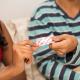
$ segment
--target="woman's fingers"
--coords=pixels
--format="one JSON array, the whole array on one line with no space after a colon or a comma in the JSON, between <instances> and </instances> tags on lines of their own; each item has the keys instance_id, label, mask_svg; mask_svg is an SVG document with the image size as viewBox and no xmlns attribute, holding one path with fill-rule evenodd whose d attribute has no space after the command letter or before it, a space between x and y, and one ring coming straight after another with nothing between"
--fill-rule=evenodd
<instances>
[{"instance_id":1,"label":"woman's fingers","mask_svg":"<svg viewBox=\"0 0 80 80\"><path fill-rule=\"evenodd\" d=\"M24 61L28 64L32 63L33 59L34 61L33 56L30 60L29 58L27 62L26 61Z\"/></svg>"},{"instance_id":2,"label":"woman's fingers","mask_svg":"<svg viewBox=\"0 0 80 80\"><path fill-rule=\"evenodd\" d=\"M29 40L25 40L23 41L19 43L18 42L18 46L22 46L23 47L24 46L33 50L34 52L39 46L38 45Z\"/></svg>"},{"instance_id":3,"label":"woman's fingers","mask_svg":"<svg viewBox=\"0 0 80 80\"><path fill-rule=\"evenodd\" d=\"M24 61L27 63L32 63L33 60L33 56L29 54L24 53Z\"/></svg>"},{"instance_id":4,"label":"woman's fingers","mask_svg":"<svg viewBox=\"0 0 80 80\"><path fill-rule=\"evenodd\" d=\"M33 45L33 42L29 40L25 40L18 43L20 45Z\"/></svg>"},{"instance_id":5,"label":"woman's fingers","mask_svg":"<svg viewBox=\"0 0 80 80\"><path fill-rule=\"evenodd\" d=\"M38 47L38 46L31 41L29 40L24 40L24 41L17 43L13 45L13 49L16 53L16 55L17 53L20 58L21 56L21 59L26 59L24 60L28 63L31 63L33 59L32 54Z\"/></svg>"},{"instance_id":6,"label":"woman's fingers","mask_svg":"<svg viewBox=\"0 0 80 80\"><path fill-rule=\"evenodd\" d=\"M25 47L25 45L34 46L38 46L30 40L25 40L18 43L20 45L24 45Z\"/></svg>"}]
</instances>

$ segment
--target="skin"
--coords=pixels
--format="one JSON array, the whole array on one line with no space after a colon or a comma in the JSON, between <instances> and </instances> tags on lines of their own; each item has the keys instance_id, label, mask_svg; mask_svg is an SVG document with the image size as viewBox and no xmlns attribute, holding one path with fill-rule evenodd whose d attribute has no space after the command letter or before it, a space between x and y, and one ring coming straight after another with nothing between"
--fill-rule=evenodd
<instances>
[{"instance_id":1,"label":"skin","mask_svg":"<svg viewBox=\"0 0 80 80\"><path fill-rule=\"evenodd\" d=\"M75 18L78 13L79 13L80 9L80 1L78 0L56 0L56 2L64 11L69 17L74 18ZM64 6L64 4L65 4L65 5Z\"/></svg>"},{"instance_id":2,"label":"skin","mask_svg":"<svg viewBox=\"0 0 80 80\"><path fill-rule=\"evenodd\" d=\"M50 48L54 49L57 53L57 54L62 56L65 55L65 54L70 52L74 50L77 46L78 41L77 41L76 37L71 35L65 34L59 36L55 36L52 38L55 43L51 45L50 44ZM56 0L56 3L65 11L68 16L72 18L76 17L77 13L78 14L80 10L80 6L79 3L80 5L80 0ZM65 5L64 6L64 4L65 4ZM54 46L54 44L55 44L55 45ZM64 44L65 44L65 45L64 46Z\"/></svg>"},{"instance_id":3,"label":"skin","mask_svg":"<svg viewBox=\"0 0 80 80\"><path fill-rule=\"evenodd\" d=\"M28 59L27 64L32 62L33 57L32 59L32 53L36 50L37 46L30 41L28 39L27 41L23 41L19 43L15 44L13 44L13 64L11 64L11 65L6 67L4 71L4 69L2 70L0 70L0 80L7 80L11 79L20 73L24 70L24 60L27 59ZM29 46L34 46L32 48Z\"/></svg>"},{"instance_id":4,"label":"skin","mask_svg":"<svg viewBox=\"0 0 80 80\"><path fill-rule=\"evenodd\" d=\"M38 46L30 41L31 40L26 40L28 41L24 41L13 45L13 52L17 54L14 54L14 58L16 59L13 60L13 64L11 66L7 67L5 71L4 70L0 71L0 76L1 74L0 79L1 80L5 80L5 78L8 79L12 78L10 77L14 77L14 76L22 71L23 71L24 67L23 64L24 66L24 60L25 58L28 59L28 63L31 63L33 58L32 55L32 54L36 49ZM50 44L50 48L56 51L58 55L63 56L69 52L73 51L77 46L78 42L76 38L75 37L75 36L70 35L66 34L62 34L64 35L56 36L52 37L52 40L56 42L55 43L51 45ZM78 0L56 0L57 3L68 15L69 16L73 18L78 14L79 10L79 4ZM79 66L78 68L75 68L74 71L78 72L80 70ZM66 5L63 4L67 3L66 4ZM10 72L7 72L8 71ZM12 73L14 74L11 74Z\"/></svg>"},{"instance_id":5,"label":"skin","mask_svg":"<svg viewBox=\"0 0 80 80\"><path fill-rule=\"evenodd\" d=\"M78 42L75 36L70 35L66 34L62 34L64 35L56 36L52 37L52 38L54 42L54 43L50 45L50 48L56 51L56 55L57 54L61 56L63 56L69 52L73 51L77 46ZM74 18L75 18L78 13L79 13L80 9L80 0L56 0L56 2L66 13L69 17ZM80 67L76 67L78 68L73 69L73 71L78 72L80 71ZM64 4L65 4L65 5L64 6Z\"/></svg>"},{"instance_id":6,"label":"skin","mask_svg":"<svg viewBox=\"0 0 80 80\"><path fill-rule=\"evenodd\" d=\"M53 36L52 39L54 42L54 43L50 45L50 48L54 50L55 50L56 54L60 56L63 56L68 53L74 50L77 46L78 42L75 36L74 36L67 34L63 34L58 36ZM79 13L80 9L80 0L56 0L56 2L66 13L69 17L74 18L75 18L78 13ZM80 67L78 67L72 70L76 71L74 72L76 72L80 71ZM32 48L34 47L33 45ZM65 4L65 5L64 6L64 4ZM28 46L27 45L27 47L28 47Z\"/></svg>"},{"instance_id":7,"label":"skin","mask_svg":"<svg viewBox=\"0 0 80 80\"><path fill-rule=\"evenodd\" d=\"M64 5L69 5L70 3L71 6L75 6L76 8L76 6L80 7L80 0L65 0L67 1L63 0L55 0L62 3L66 2L67 4Z\"/></svg>"},{"instance_id":8,"label":"skin","mask_svg":"<svg viewBox=\"0 0 80 80\"><path fill-rule=\"evenodd\" d=\"M10 80L11 79L22 72L24 69L24 62L21 57L21 56L18 55L21 54L16 52L16 54L13 54L13 63L7 66L3 69L0 70L0 80ZM8 52L8 48L6 51ZM14 51L13 50L13 52L14 52ZM5 53L6 53L6 52L5 51Z\"/></svg>"},{"instance_id":9,"label":"skin","mask_svg":"<svg viewBox=\"0 0 80 80\"><path fill-rule=\"evenodd\" d=\"M0 69L0 80L11 80L16 76L20 74L25 70L24 66L24 62L25 60L27 64L31 63L33 59L32 54L36 49L37 47L32 41L28 40L19 42L14 44L5 26L1 21L0 29L0 33L4 36L6 41L7 41L8 45L7 45L6 49L3 50L3 54L7 54L8 56L3 55L3 57L7 66L3 69ZM9 60L11 60L11 62L8 61L10 57L12 57L13 56L13 58ZM11 53L12 55L12 56L10 55Z\"/></svg>"},{"instance_id":10,"label":"skin","mask_svg":"<svg viewBox=\"0 0 80 80\"><path fill-rule=\"evenodd\" d=\"M23 59L27 59L29 61L26 63L30 63L34 60L33 59L32 53L39 47L31 41L29 40L25 40L23 41L13 45L13 49L16 53L20 53L19 54Z\"/></svg>"},{"instance_id":11,"label":"skin","mask_svg":"<svg viewBox=\"0 0 80 80\"><path fill-rule=\"evenodd\" d=\"M74 38L76 37L71 35L65 34L61 35L52 37L52 39L54 43L53 42L50 46L50 48L56 51L56 54L60 55L58 56L63 56L68 53L72 51L76 48L78 43L76 38Z\"/></svg>"},{"instance_id":12,"label":"skin","mask_svg":"<svg viewBox=\"0 0 80 80\"><path fill-rule=\"evenodd\" d=\"M80 0L67 0L71 2L75 5L80 7Z\"/></svg>"}]
</instances>

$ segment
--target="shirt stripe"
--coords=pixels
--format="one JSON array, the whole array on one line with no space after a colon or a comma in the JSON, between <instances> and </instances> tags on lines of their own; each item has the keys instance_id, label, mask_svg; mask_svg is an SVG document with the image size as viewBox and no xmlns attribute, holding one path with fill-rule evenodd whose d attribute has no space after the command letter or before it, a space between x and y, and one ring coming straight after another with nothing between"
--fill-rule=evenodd
<instances>
[{"instance_id":1,"label":"shirt stripe","mask_svg":"<svg viewBox=\"0 0 80 80\"><path fill-rule=\"evenodd\" d=\"M66 13L62 11L60 7L56 4L55 0L48 0L44 2L36 9L35 13L32 17L29 23L28 29L29 31L28 30L29 39L30 39L35 42L36 40L37 39L42 37L46 37L52 34L55 35L68 34L73 35L78 39L80 39L80 15L76 16L75 18L71 18L65 14ZM33 54L36 60L37 64L37 65L42 73L44 74L44 76L50 80L57 80L55 79L60 80L80 80L79 75L80 77L80 74L72 71L75 67L80 66L80 62L78 62L80 58L79 48L78 48L74 51L72 51L73 55L70 55L70 59L68 55L68 60L65 56L61 58L59 57L61 56L56 55L56 56L53 54L57 54L55 52L50 49L49 50L49 46L46 50L46 47L38 49L35 53L36 54ZM50 70L48 70L49 64L51 64L50 66ZM58 72L59 70L59 74ZM43 65L44 64L46 65Z\"/></svg>"}]
</instances>

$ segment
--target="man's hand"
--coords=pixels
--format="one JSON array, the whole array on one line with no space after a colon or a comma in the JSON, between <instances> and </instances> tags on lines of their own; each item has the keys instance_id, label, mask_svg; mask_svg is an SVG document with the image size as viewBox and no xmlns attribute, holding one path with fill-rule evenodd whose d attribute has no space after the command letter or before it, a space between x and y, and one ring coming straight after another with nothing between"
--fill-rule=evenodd
<instances>
[{"instance_id":1,"label":"man's hand","mask_svg":"<svg viewBox=\"0 0 80 80\"><path fill-rule=\"evenodd\" d=\"M78 72L80 73L80 67L76 67L78 68L73 69L73 71Z\"/></svg>"},{"instance_id":2,"label":"man's hand","mask_svg":"<svg viewBox=\"0 0 80 80\"><path fill-rule=\"evenodd\" d=\"M37 48L36 43L35 45L32 41L28 40L24 40L26 41L23 41L13 45L13 51L16 53L13 53L17 55L19 59L26 59L28 63L31 63L33 58L32 55L32 54L36 49Z\"/></svg>"},{"instance_id":3,"label":"man's hand","mask_svg":"<svg viewBox=\"0 0 80 80\"><path fill-rule=\"evenodd\" d=\"M78 42L76 38L74 38L76 37L68 34L64 34L62 35L52 37L53 42L50 46L50 48L54 50L58 55L62 56L74 50L77 46Z\"/></svg>"}]
</instances>

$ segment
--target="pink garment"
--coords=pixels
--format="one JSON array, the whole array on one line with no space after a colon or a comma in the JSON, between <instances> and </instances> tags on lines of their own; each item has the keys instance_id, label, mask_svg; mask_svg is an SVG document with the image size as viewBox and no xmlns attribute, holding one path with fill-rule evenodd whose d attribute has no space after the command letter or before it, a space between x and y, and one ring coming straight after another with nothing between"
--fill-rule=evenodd
<instances>
[{"instance_id":1,"label":"pink garment","mask_svg":"<svg viewBox=\"0 0 80 80\"><path fill-rule=\"evenodd\" d=\"M2 60L3 55L2 48L0 48L0 49L0 63Z\"/></svg>"}]
</instances>

